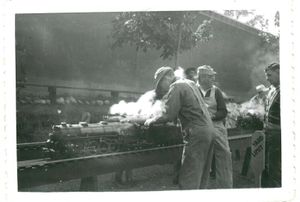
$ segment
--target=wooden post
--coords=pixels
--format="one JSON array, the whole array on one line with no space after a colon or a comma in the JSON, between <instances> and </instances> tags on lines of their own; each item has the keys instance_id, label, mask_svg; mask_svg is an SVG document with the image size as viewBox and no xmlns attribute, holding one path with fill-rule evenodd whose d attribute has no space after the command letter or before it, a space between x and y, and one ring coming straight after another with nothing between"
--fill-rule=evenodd
<instances>
[{"instance_id":1,"label":"wooden post","mask_svg":"<svg viewBox=\"0 0 300 202\"><path fill-rule=\"evenodd\" d=\"M113 103L117 103L119 99L119 92L117 91L111 91L111 96Z\"/></svg>"},{"instance_id":2,"label":"wooden post","mask_svg":"<svg viewBox=\"0 0 300 202\"><path fill-rule=\"evenodd\" d=\"M238 161L240 160L240 153L239 149L236 149L235 152L235 160Z\"/></svg>"},{"instance_id":3,"label":"wooden post","mask_svg":"<svg viewBox=\"0 0 300 202\"><path fill-rule=\"evenodd\" d=\"M248 172L251 159L251 147L248 147L246 150L245 156L244 158L242 170L241 174L244 176L248 176L247 175Z\"/></svg>"},{"instance_id":4,"label":"wooden post","mask_svg":"<svg viewBox=\"0 0 300 202\"><path fill-rule=\"evenodd\" d=\"M216 164L215 160L216 162L215 158L215 154L213 154L213 160L212 158L211 168L210 177L214 177L215 179L216 175Z\"/></svg>"},{"instance_id":5,"label":"wooden post","mask_svg":"<svg viewBox=\"0 0 300 202\"><path fill-rule=\"evenodd\" d=\"M50 103L52 104L56 104L56 88L52 86L49 86L48 88Z\"/></svg>"}]
</instances>

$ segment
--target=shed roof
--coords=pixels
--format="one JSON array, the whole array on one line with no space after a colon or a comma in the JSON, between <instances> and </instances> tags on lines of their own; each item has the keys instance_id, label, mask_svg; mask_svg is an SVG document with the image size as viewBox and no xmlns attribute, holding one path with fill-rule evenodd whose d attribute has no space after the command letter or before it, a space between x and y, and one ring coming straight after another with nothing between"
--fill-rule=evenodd
<instances>
[{"instance_id":1,"label":"shed roof","mask_svg":"<svg viewBox=\"0 0 300 202\"><path fill-rule=\"evenodd\" d=\"M210 11L209 10L205 11L200 11L200 13L204 15L219 21L226 24L233 26L237 28L256 35L264 31L258 29L254 27L248 25L239 21L226 16L221 14L214 11ZM272 34L272 35L274 34L270 33L268 34Z\"/></svg>"}]
</instances>

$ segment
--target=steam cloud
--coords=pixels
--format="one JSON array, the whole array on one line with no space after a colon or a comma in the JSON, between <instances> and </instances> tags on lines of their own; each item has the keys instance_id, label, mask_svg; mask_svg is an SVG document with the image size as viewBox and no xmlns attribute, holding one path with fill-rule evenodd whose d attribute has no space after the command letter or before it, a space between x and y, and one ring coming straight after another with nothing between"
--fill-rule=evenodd
<instances>
[{"instance_id":1,"label":"steam cloud","mask_svg":"<svg viewBox=\"0 0 300 202\"><path fill-rule=\"evenodd\" d=\"M165 104L163 101L157 100L155 102L155 92L153 91L148 91L139 98L137 102L128 102L128 103L123 100L121 101L117 104L112 105L110 109L110 114L117 114L129 116L136 118L144 119L148 119L148 118L161 116L165 111Z\"/></svg>"},{"instance_id":2,"label":"steam cloud","mask_svg":"<svg viewBox=\"0 0 300 202\"><path fill-rule=\"evenodd\" d=\"M112 105L109 111L110 114L115 114L124 115L130 120L134 120L138 119L141 120L145 120L149 118L158 117L160 117L166 110L165 102L162 100L155 100L156 94L154 90L147 92L140 97L137 102L127 102L123 100L122 100L117 104ZM174 72L176 79L183 79L184 77L184 69L180 67L178 67Z\"/></svg>"},{"instance_id":3,"label":"steam cloud","mask_svg":"<svg viewBox=\"0 0 300 202\"><path fill-rule=\"evenodd\" d=\"M185 78L184 69L182 67L178 67L174 72L176 79L184 79Z\"/></svg>"},{"instance_id":4,"label":"steam cloud","mask_svg":"<svg viewBox=\"0 0 300 202\"><path fill-rule=\"evenodd\" d=\"M247 102L242 103L240 108L240 112L242 116L246 116L248 114L255 115L261 119L262 121L265 113L265 110L264 105L260 104L257 104L251 101L249 101Z\"/></svg>"}]
</instances>

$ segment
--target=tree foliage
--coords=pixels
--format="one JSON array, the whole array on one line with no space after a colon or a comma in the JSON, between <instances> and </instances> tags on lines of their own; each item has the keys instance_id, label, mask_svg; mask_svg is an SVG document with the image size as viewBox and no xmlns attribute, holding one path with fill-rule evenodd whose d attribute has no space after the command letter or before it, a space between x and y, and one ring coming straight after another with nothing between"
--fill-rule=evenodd
<instances>
[{"instance_id":1,"label":"tree foliage","mask_svg":"<svg viewBox=\"0 0 300 202\"><path fill-rule=\"evenodd\" d=\"M239 20L240 17L249 16L247 15L253 14L253 11L245 10L225 10L224 13L224 15L229 17L234 18L238 20Z\"/></svg>"},{"instance_id":2,"label":"tree foliage","mask_svg":"<svg viewBox=\"0 0 300 202\"><path fill-rule=\"evenodd\" d=\"M129 44L135 46L137 51L141 50L145 52L149 49L156 49L162 51L160 56L164 59L168 58L177 57L178 53L182 51L188 50L196 46L200 42L205 42L212 38L211 29L211 20L204 20L199 26L199 21L197 18L199 12L175 11L168 11L166 12L124 12L117 15L113 21L113 31L112 35L114 40L113 48L121 47L125 44Z\"/></svg>"},{"instance_id":3,"label":"tree foliage","mask_svg":"<svg viewBox=\"0 0 300 202\"><path fill-rule=\"evenodd\" d=\"M262 45L269 51L274 53L277 54L279 53L279 35L280 37L279 28L279 12L277 11L274 16L273 20L269 23L269 19L265 18L263 15L258 14L254 11L250 10L224 10L224 15L240 21L241 17L246 17L247 19L244 23L252 27L255 27L260 29L259 36L261 36L262 41ZM276 32L270 33L269 31L270 23L273 23L274 27L276 28Z\"/></svg>"}]
</instances>

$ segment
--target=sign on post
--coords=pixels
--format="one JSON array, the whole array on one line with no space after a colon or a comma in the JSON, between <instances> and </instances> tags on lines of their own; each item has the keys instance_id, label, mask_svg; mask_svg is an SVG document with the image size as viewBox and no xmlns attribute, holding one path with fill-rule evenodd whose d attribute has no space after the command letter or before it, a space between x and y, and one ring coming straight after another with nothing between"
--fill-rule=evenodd
<instances>
[{"instance_id":1,"label":"sign on post","mask_svg":"<svg viewBox=\"0 0 300 202\"><path fill-rule=\"evenodd\" d=\"M256 185L259 187L261 187L261 181L262 171L264 170L265 160L265 135L263 131L254 131L256 132L252 135L251 144L251 168L252 168L254 172Z\"/></svg>"}]
</instances>

